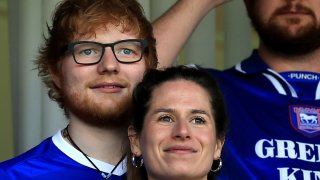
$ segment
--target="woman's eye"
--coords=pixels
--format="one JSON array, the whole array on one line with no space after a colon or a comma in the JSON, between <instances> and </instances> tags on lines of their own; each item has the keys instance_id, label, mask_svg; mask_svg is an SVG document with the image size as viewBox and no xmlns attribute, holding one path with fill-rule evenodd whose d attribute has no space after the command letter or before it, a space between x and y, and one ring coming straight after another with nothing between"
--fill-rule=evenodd
<instances>
[{"instance_id":1,"label":"woman's eye","mask_svg":"<svg viewBox=\"0 0 320 180\"><path fill-rule=\"evenodd\" d=\"M173 121L172 117L167 115L164 115L159 117L159 121L164 122L173 122Z\"/></svg>"},{"instance_id":2,"label":"woman's eye","mask_svg":"<svg viewBox=\"0 0 320 180\"><path fill-rule=\"evenodd\" d=\"M192 119L191 122L191 123L196 124L205 124L205 121L203 117L196 117Z\"/></svg>"}]
</instances>

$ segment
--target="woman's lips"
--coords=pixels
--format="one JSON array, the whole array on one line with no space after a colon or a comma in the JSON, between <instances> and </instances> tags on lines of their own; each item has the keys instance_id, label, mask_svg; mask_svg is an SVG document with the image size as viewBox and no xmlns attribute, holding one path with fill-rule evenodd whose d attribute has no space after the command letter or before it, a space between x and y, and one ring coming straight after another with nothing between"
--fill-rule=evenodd
<instances>
[{"instance_id":1,"label":"woman's lips","mask_svg":"<svg viewBox=\"0 0 320 180\"><path fill-rule=\"evenodd\" d=\"M169 147L164 149L164 152L170 153L181 154L185 154L196 153L197 151L193 148L190 146L171 146Z\"/></svg>"}]
</instances>

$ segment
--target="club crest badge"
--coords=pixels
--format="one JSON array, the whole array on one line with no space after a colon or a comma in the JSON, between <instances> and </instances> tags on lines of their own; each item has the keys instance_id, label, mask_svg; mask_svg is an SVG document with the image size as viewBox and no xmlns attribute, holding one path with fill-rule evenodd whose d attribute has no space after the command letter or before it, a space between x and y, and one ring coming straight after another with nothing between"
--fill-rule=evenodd
<instances>
[{"instance_id":1,"label":"club crest badge","mask_svg":"<svg viewBox=\"0 0 320 180\"><path fill-rule=\"evenodd\" d=\"M289 110L290 114L291 124L294 128L296 130L306 136L310 137L314 137L318 135L320 135L320 107L308 106L302 106L292 105L294 106L289 106Z\"/></svg>"}]
</instances>

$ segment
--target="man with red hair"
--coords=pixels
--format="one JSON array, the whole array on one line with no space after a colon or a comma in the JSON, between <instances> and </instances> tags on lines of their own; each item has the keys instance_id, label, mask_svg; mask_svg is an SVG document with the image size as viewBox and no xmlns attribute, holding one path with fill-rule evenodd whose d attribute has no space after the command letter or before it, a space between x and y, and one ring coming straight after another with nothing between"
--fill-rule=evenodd
<instances>
[{"instance_id":1,"label":"man with red hair","mask_svg":"<svg viewBox=\"0 0 320 180\"><path fill-rule=\"evenodd\" d=\"M157 58L154 39L151 25L144 15L143 10L139 3L134 0L64 0L58 4L53 17L53 25L48 27L49 35L45 40L45 44L41 47L36 63L40 76L47 87L49 97L58 103L69 120L69 125L24 154L0 164L0 179L121 179L125 179L126 166L125 155L128 141L126 132L131 112L131 98L133 89L141 79L146 69L157 67Z\"/></svg>"}]
</instances>

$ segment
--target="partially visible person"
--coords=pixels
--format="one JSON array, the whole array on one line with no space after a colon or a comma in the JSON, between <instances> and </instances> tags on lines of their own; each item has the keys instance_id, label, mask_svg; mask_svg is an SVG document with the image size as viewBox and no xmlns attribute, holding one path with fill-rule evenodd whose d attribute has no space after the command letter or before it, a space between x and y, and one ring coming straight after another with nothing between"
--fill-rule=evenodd
<instances>
[{"instance_id":1,"label":"partially visible person","mask_svg":"<svg viewBox=\"0 0 320 180\"><path fill-rule=\"evenodd\" d=\"M226 100L228 116L230 120L230 130L223 149L222 156L223 161L233 163L226 163L218 178L223 179L275 179L288 180L298 179L313 180L320 179L320 119L320 10L319 0L244 0L250 19L260 38L260 43L258 49L253 51L252 55L240 63L231 68L221 72L213 69L207 69L218 81L221 90ZM190 16L198 16L195 12L207 11L204 7L210 3L206 1L198 1L180 0L177 4L188 3L188 7L201 8L192 12L182 11L169 11L170 16L162 16L154 27L166 27L165 35L155 29L158 47L164 44L177 43L180 39L162 37L167 36L179 36L188 31L183 29L177 30L183 24L190 21ZM165 51L159 48L159 57L166 57L162 54L171 54L167 51L178 52L179 46L169 48ZM186 17L174 22L170 21L175 17ZM167 62L173 62L173 59L161 59Z\"/></svg>"},{"instance_id":2,"label":"partially visible person","mask_svg":"<svg viewBox=\"0 0 320 180\"><path fill-rule=\"evenodd\" d=\"M54 14L52 27L48 27L49 35L46 39L36 62L39 71L39 75L48 88L49 97L58 103L69 120L69 125L27 152L13 159L0 163L0 179L115 179L125 179L126 166L125 153L128 144L127 129L131 112L131 106L132 92L137 83L140 82L146 69L155 68L157 64L157 59L151 23L146 19L139 3L133 0L64 0L59 3Z\"/></svg>"},{"instance_id":3,"label":"partially visible person","mask_svg":"<svg viewBox=\"0 0 320 180\"><path fill-rule=\"evenodd\" d=\"M147 179L151 180L172 179L183 179L200 180L213 179L215 174L221 167L220 156L226 134L227 122L223 98L215 82L208 73L196 69L183 66L169 68L164 70L151 70L147 72L142 81L135 89L133 95L134 114L132 124L128 129L128 135L131 143L132 159L127 160L133 164L131 168L128 167L128 179Z\"/></svg>"}]
</instances>

